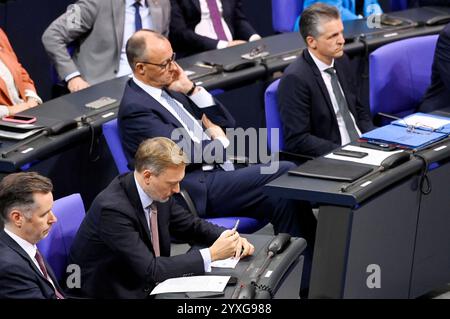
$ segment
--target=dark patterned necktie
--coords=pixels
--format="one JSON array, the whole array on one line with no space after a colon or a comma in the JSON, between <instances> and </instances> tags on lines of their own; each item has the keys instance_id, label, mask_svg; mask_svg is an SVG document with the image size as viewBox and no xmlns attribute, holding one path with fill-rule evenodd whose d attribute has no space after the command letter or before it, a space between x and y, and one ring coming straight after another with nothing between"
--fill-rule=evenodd
<instances>
[{"instance_id":1,"label":"dark patterned necktie","mask_svg":"<svg viewBox=\"0 0 450 319\"><path fill-rule=\"evenodd\" d=\"M50 282L48 273L42 256L39 251L40 250L36 250L35 258L38 263L39 267L41 270L45 278ZM57 299L64 299L64 297L53 284L51 285L53 286Z\"/></svg>"},{"instance_id":2,"label":"dark patterned necktie","mask_svg":"<svg viewBox=\"0 0 450 319\"><path fill-rule=\"evenodd\" d=\"M140 1L136 1L133 5L135 8L135 31L138 31L142 29L142 22L139 10L140 10L141 5Z\"/></svg>"},{"instance_id":3,"label":"dark patterned necktie","mask_svg":"<svg viewBox=\"0 0 450 319\"><path fill-rule=\"evenodd\" d=\"M348 108L347 102L339 86L338 80L335 69L334 67L323 70L331 76L331 81L332 89L336 98L340 113L343 119L348 133L351 141L355 141L360 137L357 131L354 123L351 117L350 112Z\"/></svg>"}]
</instances>

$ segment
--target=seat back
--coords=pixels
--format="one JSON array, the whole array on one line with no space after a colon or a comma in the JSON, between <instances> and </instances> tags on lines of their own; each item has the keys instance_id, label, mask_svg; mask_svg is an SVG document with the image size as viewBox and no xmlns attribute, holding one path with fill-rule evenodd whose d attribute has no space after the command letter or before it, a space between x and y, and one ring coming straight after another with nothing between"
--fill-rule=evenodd
<instances>
[{"instance_id":1,"label":"seat back","mask_svg":"<svg viewBox=\"0 0 450 319\"><path fill-rule=\"evenodd\" d=\"M408 7L408 0L391 0L389 1L390 7L390 11L395 11L406 10Z\"/></svg>"},{"instance_id":2,"label":"seat back","mask_svg":"<svg viewBox=\"0 0 450 319\"><path fill-rule=\"evenodd\" d=\"M126 172L130 171L127 164L127 160L121 143L118 128L117 119L114 119L103 124L102 126L103 134L111 153L119 173L120 174L126 173Z\"/></svg>"},{"instance_id":3,"label":"seat back","mask_svg":"<svg viewBox=\"0 0 450 319\"><path fill-rule=\"evenodd\" d=\"M37 245L40 251L52 268L58 281L64 278L64 276L68 262L68 257L73 240L80 225L85 215L85 208L79 192L59 199L54 202L53 212L57 218L57 222L54 224L47 237L40 241Z\"/></svg>"},{"instance_id":4,"label":"seat back","mask_svg":"<svg viewBox=\"0 0 450 319\"><path fill-rule=\"evenodd\" d=\"M400 117L413 113L420 102L427 88L431 82L431 73L434 53L438 35L432 35L412 38L391 43L383 46L371 53L369 57L370 91L370 107L373 118L380 112L386 113Z\"/></svg>"},{"instance_id":5,"label":"seat back","mask_svg":"<svg viewBox=\"0 0 450 319\"><path fill-rule=\"evenodd\" d=\"M303 0L272 0L272 20L273 28L275 32L292 32L295 23L297 18L301 12L303 7Z\"/></svg>"},{"instance_id":6,"label":"seat back","mask_svg":"<svg viewBox=\"0 0 450 319\"><path fill-rule=\"evenodd\" d=\"M280 151L284 149L284 138L282 129L277 96L278 87L280 80L278 79L272 83L268 86L265 92L265 113L268 142L268 148L272 153ZM276 139L276 135L272 135L278 130L278 139Z\"/></svg>"}]
</instances>

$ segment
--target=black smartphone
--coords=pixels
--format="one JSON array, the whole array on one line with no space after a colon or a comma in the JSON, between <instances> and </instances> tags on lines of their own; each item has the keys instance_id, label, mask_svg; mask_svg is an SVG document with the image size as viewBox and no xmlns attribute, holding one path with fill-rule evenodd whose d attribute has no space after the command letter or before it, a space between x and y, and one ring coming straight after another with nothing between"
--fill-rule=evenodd
<instances>
[{"instance_id":1,"label":"black smartphone","mask_svg":"<svg viewBox=\"0 0 450 319\"><path fill-rule=\"evenodd\" d=\"M333 154L336 155L351 157L358 158L362 158L368 155L368 153L364 152L354 151L348 150L344 150L340 149L342 150L334 151Z\"/></svg>"}]
</instances>

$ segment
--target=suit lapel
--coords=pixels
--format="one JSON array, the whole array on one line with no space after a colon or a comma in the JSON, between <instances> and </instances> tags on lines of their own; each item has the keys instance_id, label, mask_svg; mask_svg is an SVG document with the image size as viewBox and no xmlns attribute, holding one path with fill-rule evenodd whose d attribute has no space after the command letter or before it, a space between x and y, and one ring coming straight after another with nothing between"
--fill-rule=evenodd
<instances>
[{"instance_id":1,"label":"suit lapel","mask_svg":"<svg viewBox=\"0 0 450 319\"><path fill-rule=\"evenodd\" d=\"M3 231L0 231L0 237L7 245L24 259L27 261L30 266L49 286L53 290L55 289L54 288L49 281L45 278L41 272L37 267L28 254L8 235ZM44 262L48 272L51 273L51 278L55 284L55 286L57 281L56 281L55 277L48 264L44 258Z\"/></svg>"},{"instance_id":2,"label":"suit lapel","mask_svg":"<svg viewBox=\"0 0 450 319\"><path fill-rule=\"evenodd\" d=\"M110 4L112 11L112 13L114 29L116 37L116 48L120 55L121 50L123 45L124 27L125 21L125 0L110 0Z\"/></svg>"},{"instance_id":3,"label":"suit lapel","mask_svg":"<svg viewBox=\"0 0 450 319\"><path fill-rule=\"evenodd\" d=\"M134 173L132 172L125 175L119 176L120 183L135 210L138 219L146 235L147 243L151 247L151 238L150 233L149 226L145 217L146 212L144 210L141 204L141 201L139 196L134 178Z\"/></svg>"},{"instance_id":4,"label":"suit lapel","mask_svg":"<svg viewBox=\"0 0 450 319\"><path fill-rule=\"evenodd\" d=\"M309 52L308 49L304 49L303 53L304 55L305 60L310 66L312 70L315 77L315 79L320 88L322 92L323 97L324 97L329 110L333 116L332 118L335 118L335 114L329 94L329 93L324 82L320 71L316 65Z\"/></svg>"},{"instance_id":5,"label":"suit lapel","mask_svg":"<svg viewBox=\"0 0 450 319\"><path fill-rule=\"evenodd\" d=\"M147 2L149 9L151 17L152 24L155 31L162 32L163 30L163 17L162 6L160 5L158 0L147 0Z\"/></svg>"},{"instance_id":6,"label":"suit lapel","mask_svg":"<svg viewBox=\"0 0 450 319\"><path fill-rule=\"evenodd\" d=\"M200 15L201 12L200 1L198 0L190 0L193 5Z\"/></svg>"}]
</instances>

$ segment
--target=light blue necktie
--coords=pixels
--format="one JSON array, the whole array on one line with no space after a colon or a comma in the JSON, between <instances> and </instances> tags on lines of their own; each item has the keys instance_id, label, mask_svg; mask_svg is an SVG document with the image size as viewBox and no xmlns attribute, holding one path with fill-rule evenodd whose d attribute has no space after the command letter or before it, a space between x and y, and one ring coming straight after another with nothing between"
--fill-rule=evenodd
<instances>
[{"instance_id":1,"label":"light blue necktie","mask_svg":"<svg viewBox=\"0 0 450 319\"><path fill-rule=\"evenodd\" d=\"M187 110L186 110L178 103L164 90L162 90L161 98L164 98L176 113L184 124L185 124L187 128L191 130L196 138L201 142L203 140L209 139L207 135L204 132L202 126L189 115ZM221 168L225 171L234 171L234 164L227 160L223 164L219 164Z\"/></svg>"}]
</instances>

